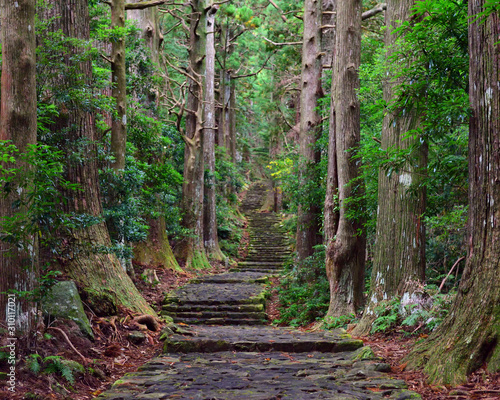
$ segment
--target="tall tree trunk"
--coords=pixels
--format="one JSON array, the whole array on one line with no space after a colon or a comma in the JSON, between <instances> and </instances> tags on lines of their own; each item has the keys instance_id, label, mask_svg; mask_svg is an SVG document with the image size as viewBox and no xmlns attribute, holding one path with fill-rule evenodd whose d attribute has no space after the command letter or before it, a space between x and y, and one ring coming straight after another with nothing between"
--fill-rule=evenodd
<instances>
[{"instance_id":1,"label":"tall tree trunk","mask_svg":"<svg viewBox=\"0 0 500 400\"><path fill-rule=\"evenodd\" d=\"M306 0L304 7L304 35L302 53L302 76L300 102L301 102L299 149L300 163L300 180L304 186L305 182L315 178L315 164L318 160L315 145L319 133L321 118L317 111L318 102L322 94L321 82L322 68L320 53L321 49L321 0ZM320 244L319 231L319 208L314 204L300 204L298 213L297 236L296 245L298 261L302 261L313 254L315 245Z\"/></svg>"},{"instance_id":2,"label":"tall tree trunk","mask_svg":"<svg viewBox=\"0 0 500 400\"><path fill-rule=\"evenodd\" d=\"M336 53L334 72L333 94L335 109L335 126L339 205L340 209L338 226L334 240L330 236L326 254L326 267L330 285L330 304L327 316L333 317L353 313L362 305L363 297L365 252L366 242L362 218L349 215L349 199L363 195L363 184L359 180L359 167L354 155L360 141L360 109L357 94L359 87L358 71L360 63L361 31L361 0L346 0L337 3Z\"/></svg>"},{"instance_id":3,"label":"tall tree trunk","mask_svg":"<svg viewBox=\"0 0 500 400\"><path fill-rule=\"evenodd\" d=\"M203 237L204 233L203 224L204 169L203 139L203 92L205 64L206 34L206 0L192 0L190 4L192 11L190 18L189 72L190 76L187 103L186 128L183 137L186 144L185 148L184 167L183 195L181 207L183 214L182 225L192 233L185 237L177 246L177 255L186 260L186 267L198 269L210 266L204 248Z\"/></svg>"},{"instance_id":4,"label":"tall tree trunk","mask_svg":"<svg viewBox=\"0 0 500 400\"><path fill-rule=\"evenodd\" d=\"M389 175L383 167L379 170L378 193L378 212L374 258L368 302L363 317L353 333L357 335L368 334L376 317L374 310L379 302L392 299L396 296L401 296L404 302L412 301L415 289L425 280L425 234L423 220L425 209L425 189L419 183L427 162L427 145L419 145L421 138L414 135L407 135L408 131L418 128L418 118L414 111L406 112L402 109L393 109L384 116L381 141L382 150L418 148L411 162L406 164L403 171ZM405 40L393 32L402 23L409 20L415 0L389 0L387 4L385 45L388 50L386 59L390 60L392 54L396 51L398 41ZM402 82L394 78L393 67L389 66L384 84L384 101L390 105L398 97L398 87ZM412 60L401 60L401 64L407 64Z\"/></svg>"},{"instance_id":5,"label":"tall tree trunk","mask_svg":"<svg viewBox=\"0 0 500 400\"><path fill-rule=\"evenodd\" d=\"M207 256L211 259L221 261L225 258L219 246L217 232L216 205L215 157L215 90L215 15L218 9L209 4L209 8L206 12L206 47L204 105L203 104L204 126L204 160L206 171L204 190L204 245Z\"/></svg>"},{"instance_id":6,"label":"tall tree trunk","mask_svg":"<svg viewBox=\"0 0 500 400\"><path fill-rule=\"evenodd\" d=\"M475 17L484 10L485 0L468 0L470 22L469 33L470 75L469 73L471 113L469 135L469 190L468 249L466 265L455 301L447 317L434 333L423 343L417 346L407 358L408 366L414 368L423 367L431 382L453 385L466 381L466 376L486 364L489 372L497 374L500 370L500 247L500 192L498 188L500 177L500 90L499 80L500 72L500 47L498 43L500 32L500 17L496 12L484 18Z\"/></svg>"},{"instance_id":7,"label":"tall tree trunk","mask_svg":"<svg viewBox=\"0 0 500 400\"><path fill-rule=\"evenodd\" d=\"M119 30L119 33L114 41L112 41L111 63L112 79L112 96L116 102L116 111L117 115L113 117L112 123L111 140L111 152L114 157L113 168L118 171L125 169L126 144L126 128L127 118L126 111L127 107L126 84L126 71L125 56L126 50L125 41L125 37L121 35L125 27L125 0L111 0L111 28Z\"/></svg>"},{"instance_id":8,"label":"tall tree trunk","mask_svg":"<svg viewBox=\"0 0 500 400\"><path fill-rule=\"evenodd\" d=\"M111 248L111 240L104 221L72 230L68 240L72 246L62 266L69 277L75 280L87 303L99 314L115 313L119 305L141 313L155 314L124 271L115 255L103 250ZM94 216L98 218L102 217L102 206L100 198L98 179L97 152L95 144L98 139L94 115L79 104L76 98L59 105L60 115L54 127L65 135L65 141L69 146L62 149L69 154L79 151L82 160L76 160L72 157L67 156L66 173L69 182L81 184L81 190L66 192L68 202L62 205L64 212ZM60 18L54 19L54 31L60 30L69 37L85 40L89 40L89 17L87 0L51 0L52 8L50 12ZM91 60L72 66L77 68L80 75L87 85L91 86L92 76ZM77 84L72 76L64 76L62 84L69 88ZM82 143L89 143L85 149L70 147ZM74 46L70 53L79 54L82 50ZM68 56L66 62L72 62Z\"/></svg>"},{"instance_id":9,"label":"tall tree trunk","mask_svg":"<svg viewBox=\"0 0 500 400\"><path fill-rule=\"evenodd\" d=\"M232 163L236 164L237 160L237 143L236 120L236 81L233 79L231 79L230 84L230 93L229 110L228 108L229 116L229 122L228 139L225 141L229 143L229 146Z\"/></svg>"},{"instance_id":10,"label":"tall tree trunk","mask_svg":"<svg viewBox=\"0 0 500 400\"><path fill-rule=\"evenodd\" d=\"M331 98L329 113L329 126L328 157L327 176L324 215L324 242L327 247L334 238L338 227L339 214L338 209L338 177L336 147L336 132L335 105L333 96L335 79L332 75ZM333 68L336 53L335 49L336 43L336 29L333 27L336 23L337 0L323 0L323 26L332 26L333 28L327 28L323 31L322 40L322 49L324 54L322 63L324 68Z\"/></svg>"},{"instance_id":11,"label":"tall tree trunk","mask_svg":"<svg viewBox=\"0 0 500 400\"><path fill-rule=\"evenodd\" d=\"M26 152L29 146L37 142L37 114L35 68L35 0L2 1L0 41L2 45L1 101L0 106L0 140L10 140L21 153ZM27 291L33 290L38 271L38 243L35 234L29 234L16 243L0 240L0 292L6 292L10 290ZM15 329L23 333L29 333L33 326L35 311L32 303L17 296L10 297L2 294L0 298L0 321L11 327L15 319ZM9 219L18 213L25 213L24 205L16 205L23 195L25 188L14 188L7 196L0 195L0 217ZM16 168L33 168L28 165L15 165ZM14 309L7 307L7 303L16 305ZM0 231L0 238L6 233ZM9 334L15 334L9 328ZM7 164L5 168L14 167Z\"/></svg>"},{"instance_id":12,"label":"tall tree trunk","mask_svg":"<svg viewBox=\"0 0 500 400\"><path fill-rule=\"evenodd\" d=\"M175 258L168 240L165 217L161 214L157 219L147 218L148 229L148 236L145 241L138 243L134 246L134 261L141 264L157 266L175 270L181 270ZM150 7L142 10L131 10L127 11L127 18L136 22L137 26L141 31L141 36L150 50L151 61L157 68L161 68L159 54L161 44L163 40L159 25L158 7ZM144 106L148 107L152 104L157 104L157 99L155 93L152 89L148 95L148 103ZM163 156L151 162L164 163L164 158Z\"/></svg>"}]
</instances>

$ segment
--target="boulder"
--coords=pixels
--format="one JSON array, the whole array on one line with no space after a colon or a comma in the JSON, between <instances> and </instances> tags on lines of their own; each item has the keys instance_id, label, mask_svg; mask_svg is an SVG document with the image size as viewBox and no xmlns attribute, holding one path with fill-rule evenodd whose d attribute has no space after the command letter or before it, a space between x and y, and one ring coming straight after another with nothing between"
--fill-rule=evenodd
<instances>
[{"instance_id":1,"label":"boulder","mask_svg":"<svg viewBox=\"0 0 500 400\"><path fill-rule=\"evenodd\" d=\"M62 281L55 284L49 291L42 301L42 308L45 315L50 317L67 319L75 322L78 326L80 330L84 335L93 340L94 338L90 323L83 309L83 304L74 281Z\"/></svg>"}]
</instances>

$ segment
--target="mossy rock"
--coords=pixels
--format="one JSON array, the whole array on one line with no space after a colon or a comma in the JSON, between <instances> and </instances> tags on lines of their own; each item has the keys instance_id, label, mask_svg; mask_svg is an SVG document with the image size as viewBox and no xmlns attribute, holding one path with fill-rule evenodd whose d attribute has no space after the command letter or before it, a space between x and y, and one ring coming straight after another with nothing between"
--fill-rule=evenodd
<instances>
[{"instance_id":1,"label":"mossy rock","mask_svg":"<svg viewBox=\"0 0 500 400\"><path fill-rule=\"evenodd\" d=\"M42 302L42 309L45 315L50 317L67 319L75 322L84 335L92 339L94 338L90 323L83 309L83 304L74 281L63 281L55 284L49 291Z\"/></svg>"},{"instance_id":2,"label":"mossy rock","mask_svg":"<svg viewBox=\"0 0 500 400\"><path fill-rule=\"evenodd\" d=\"M378 359L374 352L373 351L369 346L365 346L361 348L354 352L351 358L354 361L371 360Z\"/></svg>"}]
</instances>

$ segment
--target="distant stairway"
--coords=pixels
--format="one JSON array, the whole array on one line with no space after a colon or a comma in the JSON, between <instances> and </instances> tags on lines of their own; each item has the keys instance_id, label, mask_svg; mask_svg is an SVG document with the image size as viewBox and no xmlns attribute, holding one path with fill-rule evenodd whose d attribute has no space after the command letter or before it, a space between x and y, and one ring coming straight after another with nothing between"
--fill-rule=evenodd
<instances>
[{"instance_id":1,"label":"distant stairway","mask_svg":"<svg viewBox=\"0 0 500 400\"><path fill-rule=\"evenodd\" d=\"M269 276L278 272L289 254L283 231L280 227L280 217L273 213L259 213L268 189L266 185L258 183L251 187L241 205L240 209L247 215L250 235L249 251L245 261L240 262L237 267L230 272L218 275L207 276L195 279L167 296L163 306L163 312L173 318L176 323L212 325L262 325L266 323L265 305L266 299L266 292L263 284L267 282Z\"/></svg>"}]
</instances>

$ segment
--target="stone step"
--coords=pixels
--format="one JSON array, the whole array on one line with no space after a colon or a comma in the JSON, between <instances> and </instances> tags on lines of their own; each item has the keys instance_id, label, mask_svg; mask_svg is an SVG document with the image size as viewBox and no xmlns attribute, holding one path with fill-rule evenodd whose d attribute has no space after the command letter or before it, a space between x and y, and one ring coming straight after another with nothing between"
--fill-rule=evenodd
<instances>
[{"instance_id":1,"label":"stone step","mask_svg":"<svg viewBox=\"0 0 500 400\"><path fill-rule=\"evenodd\" d=\"M223 284L213 283L205 283L203 284L188 284L168 294L164 301L164 304L175 303L205 304L209 305L230 304L228 305L243 304L264 304L267 294L262 284L228 283Z\"/></svg>"},{"instance_id":2,"label":"stone step","mask_svg":"<svg viewBox=\"0 0 500 400\"><path fill-rule=\"evenodd\" d=\"M266 320L266 316L265 312L241 312L219 311L221 312L214 311L210 311L202 310L204 311L192 312L191 311L185 312L172 312L169 314L174 320L174 322L181 321L185 321L191 319L207 320L214 319L218 319L225 320L225 325L231 325L233 322L233 320L257 320L264 321Z\"/></svg>"},{"instance_id":3,"label":"stone step","mask_svg":"<svg viewBox=\"0 0 500 400\"><path fill-rule=\"evenodd\" d=\"M279 351L293 353L310 352L314 351L331 353L349 351L353 351L363 346L363 341L351 337L339 330L331 331L303 332L292 329L269 327L237 327L231 326L211 327L202 326L195 328L196 336L188 335L187 336L175 334L166 339L164 346L164 352L178 352L182 353L197 352L242 351Z\"/></svg>"},{"instance_id":4,"label":"stone step","mask_svg":"<svg viewBox=\"0 0 500 400\"><path fill-rule=\"evenodd\" d=\"M260 267L266 268L264 267L274 268L278 268L282 267L283 263L279 261L272 262L272 261L268 262L258 261L252 261L248 260L250 261L243 261L239 263L238 262L238 267L253 267L257 268Z\"/></svg>"},{"instance_id":5,"label":"stone step","mask_svg":"<svg viewBox=\"0 0 500 400\"><path fill-rule=\"evenodd\" d=\"M215 275L206 276L189 280L191 284L192 283L203 284L210 283L216 283L220 284L225 283L267 283L268 279L266 275L261 273L231 272L233 273L226 273Z\"/></svg>"},{"instance_id":6,"label":"stone step","mask_svg":"<svg viewBox=\"0 0 500 400\"><path fill-rule=\"evenodd\" d=\"M239 326L244 325L251 326L264 325L268 322L266 320L256 319L247 319L243 318L239 319L231 319L230 321L225 318L207 318L209 319L201 318L185 318L177 319L173 318L175 323L181 323L189 325L195 325L210 326L214 325L223 326Z\"/></svg>"},{"instance_id":7,"label":"stone step","mask_svg":"<svg viewBox=\"0 0 500 400\"><path fill-rule=\"evenodd\" d=\"M167 312L180 312L184 311L187 312L206 311L210 312L217 311L226 312L228 311L233 312L237 311L244 312L260 312L264 311L264 304L251 304L229 305L222 304L218 305L207 305L191 304L187 303L181 304L171 303L169 304L163 305L162 309Z\"/></svg>"}]
</instances>

